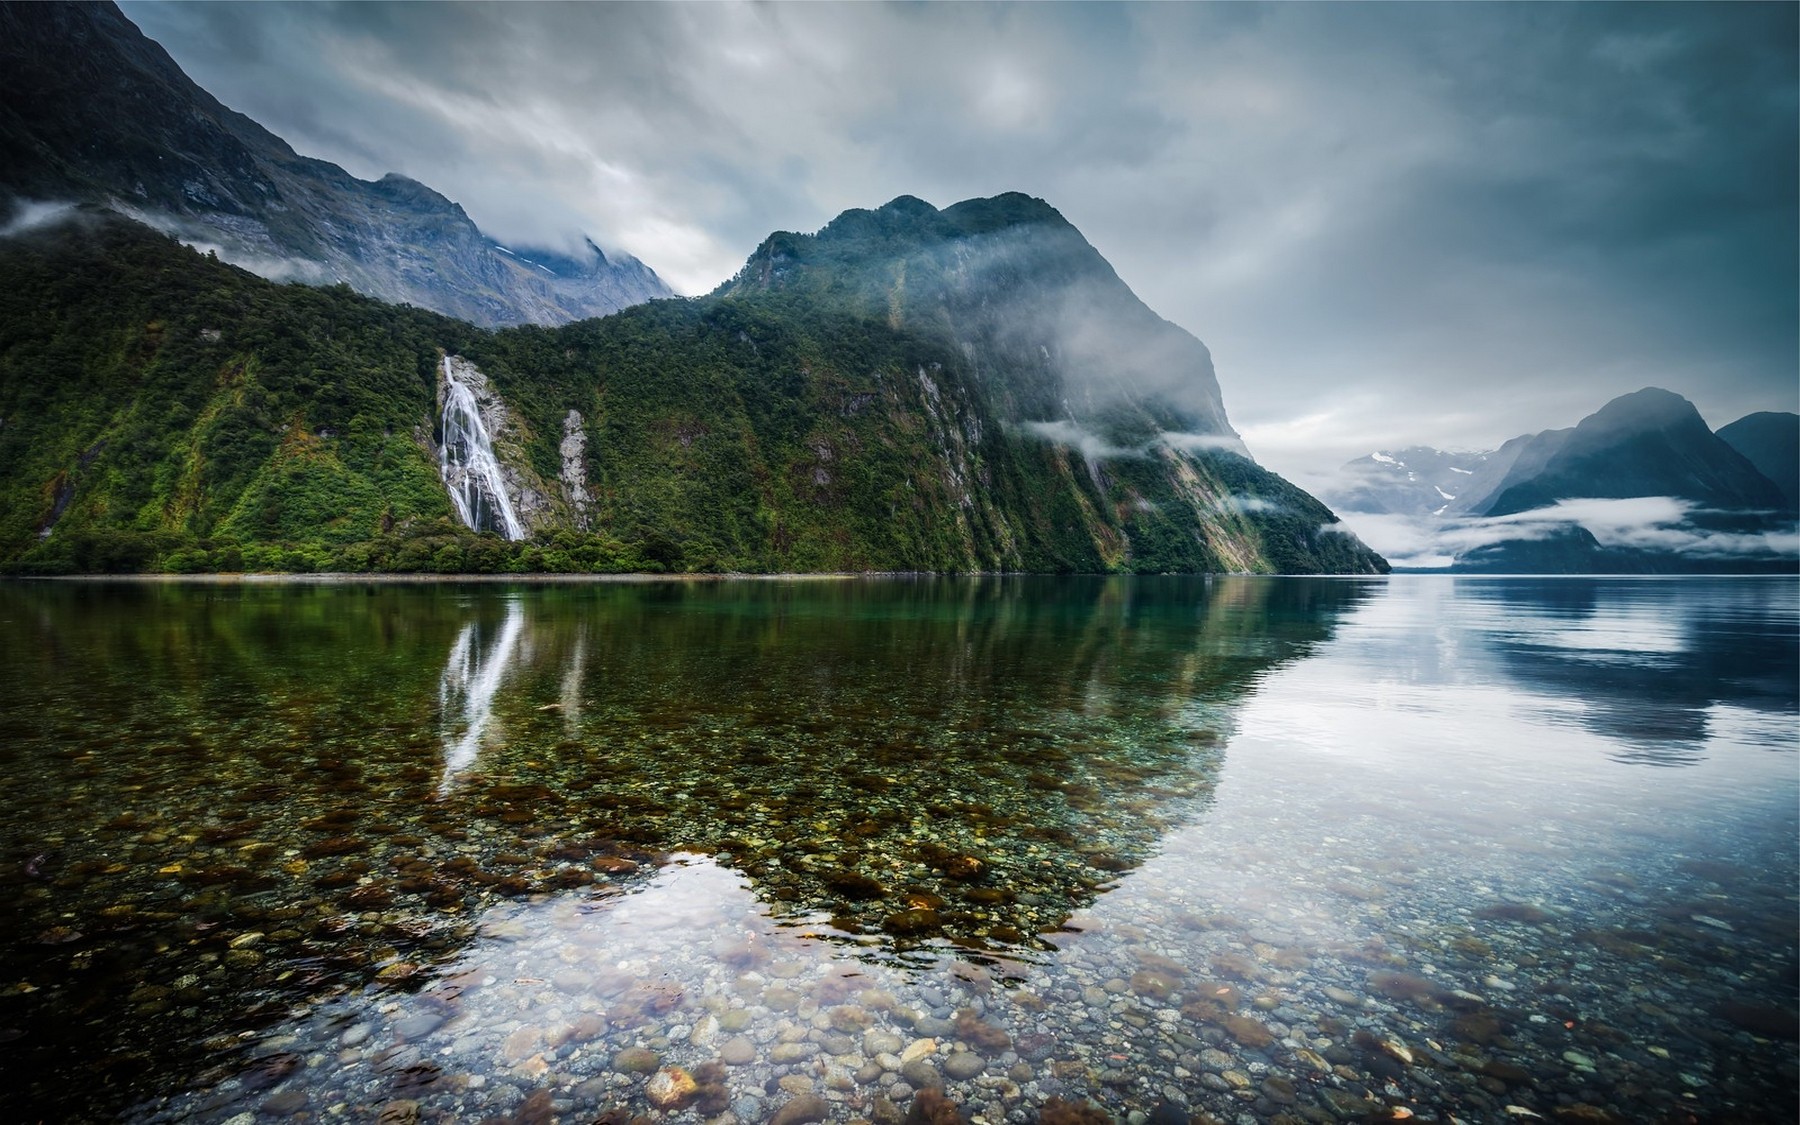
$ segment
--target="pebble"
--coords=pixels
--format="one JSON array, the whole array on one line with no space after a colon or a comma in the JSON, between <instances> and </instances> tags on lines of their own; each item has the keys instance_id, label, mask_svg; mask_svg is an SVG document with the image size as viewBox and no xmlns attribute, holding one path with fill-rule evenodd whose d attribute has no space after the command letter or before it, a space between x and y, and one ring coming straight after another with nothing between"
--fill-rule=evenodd
<instances>
[{"instance_id":1,"label":"pebble","mask_svg":"<svg viewBox=\"0 0 1800 1125\"><path fill-rule=\"evenodd\" d=\"M392 1026L394 1033L402 1038L410 1040L423 1038L442 1025L445 1017L435 1012L423 1011L396 1021ZM346 1046L353 1045L347 1037L344 1041Z\"/></svg>"},{"instance_id":2,"label":"pebble","mask_svg":"<svg viewBox=\"0 0 1800 1125\"><path fill-rule=\"evenodd\" d=\"M807 1125L825 1120L830 1112L830 1105L824 1098L808 1093L794 1097L779 1108L769 1120L769 1125Z\"/></svg>"},{"instance_id":3,"label":"pebble","mask_svg":"<svg viewBox=\"0 0 1800 1125\"><path fill-rule=\"evenodd\" d=\"M686 1106L698 1093L698 1083L685 1069L675 1067L658 1070L646 1085L645 1094L650 1103L659 1110L670 1111Z\"/></svg>"},{"instance_id":4,"label":"pebble","mask_svg":"<svg viewBox=\"0 0 1800 1125\"><path fill-rule=\"evenodd\" d=\"M821 1048L818 1044L809 1042L790 1042L778 1044L769 1051L769 1059L776 1064L789 1064L803 1060L819 1053Z\"/></svg>"},{"instance_id":5,"label":"pebble","mask_svg":"<svg viewBox=\"0 0 1800 1125\"><path fill-rule=\"evenodd\" d=\"M279 1092L264 1101L261 1107L262 1112L271 1116L282 1117L291 1116L302 1111L307 1107L309 1099L304 1091L296 1088L291 1088Z\"/></svg>"},{"instance_id":6,"label":"pebble","mask_svg":"<svg viewBox=\"0 0 1800 1125\"><path fill-rule=\"evenodd\" d=\"M648 1074L654 1072L660 1065L661 1060L656 1052L640 1047L630 1047L615 1053L612 1061L613 1069L620 1072Z\"/></svg>"},{"instance_id":7,"label":"pebble","mask_svg":"<svg viewBox=\"0 0 1800 1125\"><path fill-rule=\"evenodd\" d=\"M961 1051L953 1051L944 1061L944 1073L951 1080L962 1081L972 1078L981 1073L986 1067L986 1060L973 1052Z\"/></svg>"},{"instance_id":8,"label":"pebble","mask_svg":"<svg viewBox=\"0 0 1800 1125\"><path fill-rule=\"evenodd\" d=\"M920 1058L910 1062L904 1063L901 1072L904 1079L914 1090L929 1089L941 1091L944 1087L944 1079L936 1067Z\"/></svg>"}]
</instances>

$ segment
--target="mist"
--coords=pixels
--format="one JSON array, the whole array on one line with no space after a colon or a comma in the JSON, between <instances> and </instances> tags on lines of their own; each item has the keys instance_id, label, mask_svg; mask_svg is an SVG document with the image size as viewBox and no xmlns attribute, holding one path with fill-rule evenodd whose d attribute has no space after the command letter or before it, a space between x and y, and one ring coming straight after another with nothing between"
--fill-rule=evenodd
<instances>
[{"instance_id":1,"label":"mist","mask_svg":"<svg viewBox=\"0 0 1800 1125\"><path fill-rule=\"evenodd\" d=\"M1337 514L1363 541L1399 568L1445 568L1466 552L1506 542L1547 540L1578 526L1591 534L1602 548L1669 552L1695 559L1800 558L1800 529L1793 525L1753 530L1725 530L1706 526L1707 517L1722 515L1685 500L1667 496L1620 499L1566 499L1549 506L1504 516L1459 518L1442 521L1406 515L1344 511Z\"/></svg>"}]
</instances>

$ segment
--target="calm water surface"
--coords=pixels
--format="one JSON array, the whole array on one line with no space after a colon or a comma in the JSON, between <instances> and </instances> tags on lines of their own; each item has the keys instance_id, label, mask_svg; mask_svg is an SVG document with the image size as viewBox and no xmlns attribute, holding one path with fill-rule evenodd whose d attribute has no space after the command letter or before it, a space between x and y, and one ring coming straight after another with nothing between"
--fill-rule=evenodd
<instances>
[{"instance_id":1,"label":"calm water surface","mask_svg":"<svg viewBox=\"0 0 1800 1125\"><path fill-rule=\"evenodd\" d=\"M938 1090L973 1122L1366 1120L1794 1121L1800 585L1790 580L1395 579L1199 579L723 582L690 584L11 584L0 586L0 881L0 1119L170 1121L848 1121L924 1117Z\"/></svg>"}]
</instances>

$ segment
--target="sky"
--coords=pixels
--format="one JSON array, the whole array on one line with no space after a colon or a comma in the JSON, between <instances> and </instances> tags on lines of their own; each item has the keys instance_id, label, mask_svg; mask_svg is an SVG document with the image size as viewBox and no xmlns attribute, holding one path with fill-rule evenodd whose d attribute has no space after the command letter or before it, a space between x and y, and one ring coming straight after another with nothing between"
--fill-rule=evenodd
<instances>
[{"instance_id":1,"label":"sky","mask_svg":"<svg viewBox=\"0 0 1800 1125\"><path fill-rule=\"evenodd\" d=\"M1211 347L1230 418L1262 464L1313 487L1345 461L1381 448L1489 449L1518 434L1572 425L1614 396L1654 384L1688 396L1715 428L1754 410L1800 410L1799 8L1791 4L854 4L200 4L129 0L121 8L202 86L293 144L369 180L396 171L443 191L501 242L556 247L584 234L643 259L681 293L703 293L731 275L771 230L815 231L839 212L911 193L939 206L1014 189L1048 200L1083 232L1143 300Z\"/></svg>"}]
</instances>

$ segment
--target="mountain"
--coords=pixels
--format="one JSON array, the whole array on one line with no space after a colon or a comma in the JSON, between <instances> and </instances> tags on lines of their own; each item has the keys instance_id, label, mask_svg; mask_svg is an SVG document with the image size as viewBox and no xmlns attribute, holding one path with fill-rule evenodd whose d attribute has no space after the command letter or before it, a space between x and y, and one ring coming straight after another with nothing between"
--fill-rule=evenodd
<instances>
[{"instance_id":1,"label":"mountain","mask_svg":"<svg viewBox=\"0 0 1800 1125\"><path fill-rule=\"evenodd\" d=\"M248 117L228 109L188 79L164 50L146 37L110 3L8 3L0 6L0 226L20 221L34 201L102 203L273 279L344 284L381 300L432 309L488 327L525 323L552 324L609 313L671 292L649 268L628 255L604 253L590 241L571 255L503 246L483 234L458 205L423 184L399 175L363 182L332 163L304 157Z\"/></svg>"},{"instance_id":2,"label":"mountain","mask_svg":"<svg viewBox=\"0 0 1800 1125\"><path fill-rule=\"evenodd\" d=\"M1392 451L1380 451L1345 463L1331 489L1322 496L1337 510L1423 517L1449 514L1485 474L1491 453L1445 451L1421 445Z\"/></svg>"},{"instance_id":3,"label":"mountain","mask_svg":"<svg viewBox=\"0 0 1800 1125\"><path fill-rule=\"evenodd\" d=\"M1580 423L1533 472L1521 473L1518 464L1492 498L1473 510L1476 515L1501 516L1541 508L1563 499L1668 496L1716 510L1778 510L1786 506L1780 490L1741 454L1713 433L1693 405L1681 396L1655 387L1616 398Z\"/></svg>"},{"instance_id":4,"label":"mountain","mask_svg":"<svg viewBox=\"0 0 1800 1125\"><path fill-rule=\"evenodd\" d=\"M1573 427L1518 436L1503 443L1499 449L1487 455L1485 460L1468 482L1457 502L1449 510L1450 515L1463 515L1482 511L1499 495L1515 484L1535 477L1561 448L1573 432Z\"/></svg>"},{"instance_id":5,"label":"mountain","mask_svg":"<svg viewBox=\"0 0 1800 1125\"><path fill-rule=\"evenodd\" d=\"M1718 429L1716 435L1739 453L1780 489L1789 508L1800 508L1800 415L1788 412L1756 412Z\"/></svg>"},{"instance_id":6,"label":"mountain","mask_svg":"<svg viewBox=\"0 0 1800 1125\"><path fill-rule=\"evenodd\" d=\"M1571 430L1549 431L1512 440L1490 460L1497 465L1507 456L1512 462L1490 493L1466 509L1467 518L1453 529L1476 544L1459 552L1453 568L1467 571L1637 573L1793 570L1794 503L1753 462L1712 431L1689 400L1663 389L1647 388L1610 401ZM1754 423L1738 432L1741 439L1768 434L1777 450L1779 426Z\"/></svg>"},{"instance_id":7,"label":"mountain","mask_svg":"<svg viewBox=\"0 0 1800 1125\"><path fill-rule=\"evenodd\" d=\"M1024 194L963 201L942 211L906 195L875 211L849 210L813 236L781 232L764 241L740 273L718 290L727 300L755 298L779 307L818 302L900 329L929 335L960 352L986 386L1003 421L1067 435L1087 448L1133 448L1152 443L1244 450L1226 418L1210 354L1198 339L1159 317L1138 299L1092 246L1052 206Z\"/></svg>"},{"instance_id":8,"label":"mountain","mask_svg":"<svg viewBox=\"0 0 1800 1125\"><path fill-rule=\"evenodd\" d=\"M1386 566L1316 500L1245 456L1226 418L1206 348L1144 307L1082 236L1046 203L1012 194L938 210L913 198L842 216L816 235L773 234L731 282L702 299L652 301L601 319L496 330L330 288L272 284L95 207L0 239L0 566L24 572L119 570L690 571L1381 572Z\"/></svg>"}]
</instances>

